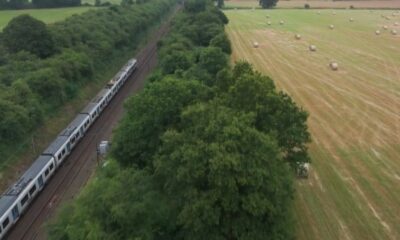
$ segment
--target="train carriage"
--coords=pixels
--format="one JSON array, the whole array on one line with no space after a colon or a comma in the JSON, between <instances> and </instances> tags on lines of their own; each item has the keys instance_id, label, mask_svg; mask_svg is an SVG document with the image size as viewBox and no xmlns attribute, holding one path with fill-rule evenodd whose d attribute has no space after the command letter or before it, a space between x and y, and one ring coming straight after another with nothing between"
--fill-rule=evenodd
<instances>
[{"instance_id":1,"label":"train carriage","mask_svg":"<svg viewBox=\"0 0 400 240\"><path fill-rule=\"evenodd\" d=\"M25 211L29 204L42 189L56 169L56 165L53 157L51 156L41 155L15 184L4 193L0 199L0 238L2 238L5 234L19 218L21 214Z\"/></svg>"}]
</instances>

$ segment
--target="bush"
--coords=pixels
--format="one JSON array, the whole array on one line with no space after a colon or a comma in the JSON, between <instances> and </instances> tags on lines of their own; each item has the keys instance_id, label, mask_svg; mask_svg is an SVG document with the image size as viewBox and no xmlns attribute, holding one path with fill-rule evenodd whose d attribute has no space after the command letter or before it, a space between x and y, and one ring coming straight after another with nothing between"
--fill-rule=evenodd
<instances>
[{"instance_id":1,"label":"bush","mask_svg":"<svg viewBox=\"0 0 400 240\"><path fill-rule=\"evenodd\" d=\"M310 9L310 6L307 2L304 6L305 9Z\"/></svg>"}]
</instances>

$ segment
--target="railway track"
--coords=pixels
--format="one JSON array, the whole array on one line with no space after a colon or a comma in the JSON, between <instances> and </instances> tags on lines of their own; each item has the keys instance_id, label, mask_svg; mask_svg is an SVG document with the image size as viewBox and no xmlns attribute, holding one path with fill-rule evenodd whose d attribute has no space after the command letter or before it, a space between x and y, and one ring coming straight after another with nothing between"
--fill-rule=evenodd
<instances>
[{"instance_id":1,"label":"railway track","mask_svg":"<svg viewBox=\"0 0 400 240\"><path fill-rule=\"evenodd\" d=\"M97 165L97 155L96 148L100 140L109 139L114 128L123 115L123 103L125 99L142 88L146 77L155 67L157 63L157 42L168 32L170 20L180 8L178 5L168 21L165 22L150 38L149 42L137 55L138 64L136 70L103 112L65 161L62 167L59 168L42 192L40 193L10 232L6 238L10 240L37 240L47 239L46 230L44 226L45 222L57 213L57 208L62 202L66 202L74 198L91 177Z\"/></svg>"}]
</instances>

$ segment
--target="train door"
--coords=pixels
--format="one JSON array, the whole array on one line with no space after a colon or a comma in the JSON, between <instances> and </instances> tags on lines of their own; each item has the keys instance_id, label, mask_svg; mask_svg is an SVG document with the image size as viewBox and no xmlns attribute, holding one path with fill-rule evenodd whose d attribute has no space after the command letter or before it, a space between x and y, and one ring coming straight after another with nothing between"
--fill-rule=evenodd
<instances>
[{"instance_id":1,"label":"train door","mask_svg":"<svg viewBox=\"0 0 400 240\"><path fill-rule=\"evenodd\" d=\"M17 205L12 209L12 213L14 220L14 221L18 219L20 215L18 207L18 205Z\"/></svg>"},{"instance_id":2,"label":"train door","mask_svg":"<svg viewBox=\"0 0 400 240\"><path fill-rule=\"evenodd\" d=\"M66 146L68 154L71 150L71 144L69 141Z\"/></svg>"},{"instance_id":3,"label":"train door","mask_svg":"<svg viewBox=\"0 0 400 240\"><path fill-rule=\"evenodd\" d=\"M40 175L38 179L39 188L43 188L42 187L44 184L42 175Z\"/></svg>"}]
</instances>

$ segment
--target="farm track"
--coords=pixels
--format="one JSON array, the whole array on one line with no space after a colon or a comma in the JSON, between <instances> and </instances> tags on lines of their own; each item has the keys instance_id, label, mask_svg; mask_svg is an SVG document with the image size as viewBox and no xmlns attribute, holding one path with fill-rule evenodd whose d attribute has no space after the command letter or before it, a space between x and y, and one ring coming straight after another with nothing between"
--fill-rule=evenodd
<instances>
[{"instance_id":1,"label":"farm track","mask_svg":"<svg viewBox=\"0 0 400 240\"><path fill-rule=\"evenodd\" d=\"M137 55L138 65L136 70L106 108L101 115L88 131L65 161L62 167L60 167L47 185L30 206L10 232L6 239L13 240L38 240L47 239L47 233L44 223L57 213L57 208L61 203L70 201L77 195L93 174L98 164L97 159L96 147L100 141L110 139L113 129L124 114L123 107L124 100L132 94L137 92L143 87L146 76L156 67L157 61L157 43L168 31L171 18L180 9L179 5L168 21L165 22L152 36L150 41Z\"/></svg>"},{"instance_id":2,"label":"farm track","mask_svg":"<svg viewBox=\"0 0 400 240\"><path fill-rule=\"evenodd\" d=\"M314 10L281 10L265 11L235 10L226 12L230 21L227 31L233 46L232 60L245 59L252 63L257 69L271 76L278 88L288 93L300 105L310 113L308 124L313 140L310 149L312 164L311 174L308 180L296 181L297 189L295 207L297 239L301 240L334 239L400 239L400 132L400 35L394 36L384 30L379 37L373 33L384 25L400 30L392 23L400 21L400 15L392 16L393 11L365 11L337 10L337 15L333 15L331 10L321 10L321 16ZM329 69L328 64L332 60L339 61L339 70L335 72ZM316 52L307 51L310 44L314 44L318 47ZM265 14L270 14L271 27L267 27ZM294 40L294 33L302 34L302 40ZM253 40L260 44L258 49L252 47ZM389 20L383 19L380 14L391 16ZM355 22L349 24L349 17L355 17ZM281 19L286 20L284 25L276 24ZM335 30L329 30L329 24L335 24Z\"/></svg>"}]
</instances>

